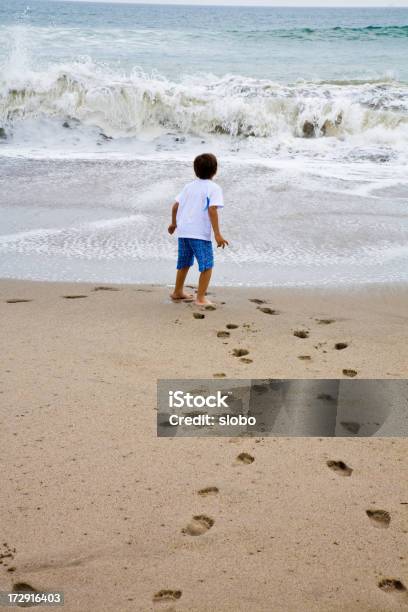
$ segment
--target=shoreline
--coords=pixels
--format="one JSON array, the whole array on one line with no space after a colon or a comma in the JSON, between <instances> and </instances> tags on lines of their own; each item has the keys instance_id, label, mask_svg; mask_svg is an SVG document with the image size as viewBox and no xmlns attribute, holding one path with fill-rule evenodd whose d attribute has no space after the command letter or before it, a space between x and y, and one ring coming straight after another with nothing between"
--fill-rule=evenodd
<instances>
[{"instance_id":1,"label":"shoreline","mask_svg":"<svg viewBox=\"0 0 408 612\"><path fill-rule=\"evenodd\" d=\"M245 167L221 160L220 173L217 179L223 189L227 207L220 217L222 230L231 244L222 254L217 250L213 286L332 287L397 282L408 282L407 227L405 211L406 189L389 165L373 166L371 175L367 168L323 170L320 165L305 168L297 157L292 160L292 167ZM169 160L164 163L155 161L107 165L96 163L34 162L2 164L0 183L16 185L2 206L4 220L0 242L0 276L42 280L88 282L147 283L166 284L174 280L177 252L176 237L168 235L169 209L174 193L192 178L191 163ZM35 197L24 185L33 183L37 188ZM248 223L248 210L253 215L254 223ZM196 282L196 269L188 277Z\"/></svg>"},{"instance_id":2,"label":"shoreline","mask_svg":"<svg viewBox=\"0 0 408 612\"><path fill-rule=\"evenodd\" d=\"M368 292L379 293L394 291L408 292L408 281L400 280L402 281L384 282L373 282L369 281L365 283L358 282L346 284L331 285L327 284L287 285L251 285L241 284L231 285L219 284L211 282L210 289L213 288L219 291L226 290L239 290L248 291L255 290L285 292L304 292L308 293L313 292L337 294L350 293L364 293ZM122 282L118 281L94 280L85 281L81 280L49 280L13 277L0 277L0 283L19 283L53 285L69 285L89 287L107 285L117 288L130 288L134 287L143 288L168 289L174 288L174 283L156 282ZM192 283L187 280L186 287L193 289L197 288L198 282Z\"/></svg>"},{"instance_id":3,"label":"shoreline","mask_svg":"<svg viewBox=\"0 0 408 612\"><path fill-rule=\"evenodd\" d=\"M211 287L209 297L216 309L210 313L191 303L172 303L169 297L170 288L162 285L136 285L24 281L4 279L0 281L0 304L6 319L38 325L47 312L63 321L65 316L84 335L88 334L88 326L96 326L99 334L107 326L116 325L125 336L130 355L135 349L126 337L126 325L137 326L139 341L145 353L144 367L159 378L171 377L194 378L198 371L203 379L222 373L231 378L343 378L343 370L353 370L359 378L408 378L408 340L406 306L408 302L408 287L374 287L370 291L359 289L350 290L269 288L261 287ZM178 361L170 365L164 358L155 363L161 340L167 346L180 346L183 354L190 357L184 365ZM247 362L234 358L232 353L236 347L250 351ZM216 336L231 323L238 326L223 340ZM206 345L207 355L195 354L195 342ZM203 321L194 319L195 311L203 311ZM346 343L345 350L335 350L336 343ZM107 342L116 345L117 338L110 336ZM304 332L305 338L296 337L297 332ZM28 302L10 304L7 300Z\"/></svg>"}]
</instances>

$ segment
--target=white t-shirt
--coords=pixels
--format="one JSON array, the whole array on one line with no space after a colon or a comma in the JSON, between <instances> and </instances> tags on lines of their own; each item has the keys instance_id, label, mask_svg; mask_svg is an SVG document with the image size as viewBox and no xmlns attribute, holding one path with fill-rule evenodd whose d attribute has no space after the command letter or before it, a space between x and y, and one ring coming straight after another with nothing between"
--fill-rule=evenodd
<instances>
[{"instance_id":1,"label":"white t-shirt","mask_svg":"<svg viewBox=\"0 0 408 612\"><path fill-rule=\"evenodd\" d=\"M186 185L176 198L176 200L179 204L177 215L177 235L181 238L188 238L199 239L211 241L211 224L208 212L208 207L215 206L220 209L224 206L223 199L223 195L221 187L211 180L196 179Z\"/></svg>"}]
</instances>

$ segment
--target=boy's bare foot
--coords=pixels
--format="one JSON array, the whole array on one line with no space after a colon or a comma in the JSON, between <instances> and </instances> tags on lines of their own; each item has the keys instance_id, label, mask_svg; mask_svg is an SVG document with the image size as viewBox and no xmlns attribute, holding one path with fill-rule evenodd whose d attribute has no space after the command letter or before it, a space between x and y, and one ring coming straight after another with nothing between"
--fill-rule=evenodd
<instances>
[{"instance_id":1,"label":"boy's bare foot","mask_svg":"<svg viewBox=\"0 0 408 612\"><path fill-rule=\"evenodd\" d=\"M184 293L172 293L170 296L171 299L175 301L192 301L194 296L191 294L187 294L183 292Z\"/></svg>"},{"instance_id":2,"label":"boy's bare foot","mask_svg":"<svg viewBox=\"0 0 408 612\"><path fill-rule=\"evenodd\" d=\"M207 298L203 298L199 299L198 296L196 300L195 299L195 304L199 306L206 306L213 305L213 303L209 300Z\"/></svg>"}]
</instances>

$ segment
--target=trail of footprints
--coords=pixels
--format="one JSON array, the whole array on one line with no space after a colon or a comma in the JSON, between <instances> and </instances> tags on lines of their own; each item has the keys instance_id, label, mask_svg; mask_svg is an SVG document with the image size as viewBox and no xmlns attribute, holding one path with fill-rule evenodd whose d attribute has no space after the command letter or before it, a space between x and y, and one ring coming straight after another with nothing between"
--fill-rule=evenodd
<instances>
[{"instance_id":1,"label":"trail of footprints","mask_svg":"<svg viewBox=\"0 0 408 612\"><path fill-rule=\"evenodd\" d=\"M215 524L215 519L205 514L202 514L193 516L186 526L180 530L183 535L194 537L200 537L205 535ZM162 589L153 595L153 602L156 603L176 601L181 598L182 594L181 590ZM217 486L208 486L198 490L197 493L200 497L205 498L214 497L219 495L220 491ZM236 458L236 462L240 464L249 465L255 461L255 457L245 452L241 452Z\"/></svg>"},{"instance_id":2,"label":"trail of footprints","mask_svg":"<svg viewBox=\"0 0 408 612\"><path fill-rule=\"evenodd\" d=\"M365 511L366 515L375 528L385 529L389 528L391 521L391 515L387 510L381 509L374 509L370 508ZM387 593L394 593L399 594L407 592L407 588L401 580L393 578L382 578L376 585L383 591ZM336 473L341 476L346 476L350 477L354 470L342 460L328 460L326 463L327 467L334 471Z\"/></svg>"},{"instance_id":3,"label":"trail of footprints","mask_svg":"<svg viewBox=\"0 0 408 612\"><path fill-rule=\"evenodd\" d=\"M194 515L185 528L181 530L182 534L193 537L203 537L214 525L216 520L206 514ZM377 582L377 587L385 593L407 597L407 587L399 578L389 577L384 577ZM385 529L389 527L391 522L391 514L386 510L368 508L365 513L374 527ZM153 604L176 602L182 598L182 589L165 589L158 590L153 596ZM4 542L0 547L0 563L9 571L15 571L15 566L9 566L14 560L16 550ZM353 469L342 460L327 460L326 466L340 476L352 477ZM12 585L11 592L38 593L38 589L25 581L15 581ZM218 486L208 486L198 490L197 494L203 498L217 496L220 492ZM252 465L255 461L255 457L247 452L241 452L236 458L236 463L243 465Z\"/></svg>"},{"instance_id":4,"label":"trail of footprints","mask_svg":"<svg viewBox=\"0 0 408 612\"><path fill-rule=\"evenodd\" d=\"M194 537L204 536L215 524L215 520L208 515L202 514L193 516L189 523L181 531L183 535ZM407 593L407 589L403 582L397 578L386 577L377 582L377 587L385 593L397 594L399 595ZM374 527L383 528L388 528L391 522L391 516L388 511L380 509L367 509L366 514L369 520L373 523ZM182 590L176 590L164 589L157 592L153 597L153 602L155 603L176 601L182 597ZM340 476L352 477L353 469L342 460L328 460L326 464L328 468ZM218 487L214 486L208 486L197 491L197 494L201 497L217 496L220 492ZM254 456L246 452L241 452L236 458L236 463L244 465L251 465L255 460Z\"/></svg>"},{"instance_id":5,"label":"trail of footprints","mask_svg":"<svg viewBox=\"0 0 408 612\"><path fill-rule=\"evenodd\" d=\"M119 287L105 286L97 286L92 289L93 292L99 292L103 291L112 292L120 291ZM24 303L28 303L33 301L32 299L22 298L10 298L5 300L5 303L12 304ZM88 297L88 295L82 294L69 294L63 295L61 297L68 300L83 299ZM141 291L150 291L142 289Z\"/></svg>"},{"instance_id":6,"label":"trail of footprints","mask_svg":"<svg viewBox=\"0 0 408 612\"><path fill-rule=\"evenodd\" d=\"M282 311L266 306L266 301L259 298L250 298L249 301L255 304L257 309L264 314L271 315L280 315ZM238 347L231 350L232 356L238 358L242 363L247 364L253 363L253 359L249 356L250 352L247 348ZM231 338L231 331L238 329L240 325L233 323L227 323L224 330L217 330L216 337L220 339L226 340L226 345ZM301 340L310 339L310 329L298 329L293 331L293 336ZM342 371L343 376L350 378L355 378L358 374L357 370L345 367ZM335 342L332 348L337 351L343 351L349 347L348 342ZM336 319L315 319L317 324L327 326L336 322ZM300 361L308 362L312 361L311 355L307 354L302 354L297 357ZM201 312L192 312L194 319L201 320L205 318L205 314ZM225 378L226 374L222 372L213 373L214 378ZM240 326L248 331L257 331L251 329L251 325L247 323ZM313 348L317 349L322 348L325 343L320 343ZM207 306L205 310L216 310L215 306ZM324 349L322 353L328 353Z\"/></svg>"},{"instance_id":7,"label":"trail of footprints","mask_svg":"<svg viewBox=\"0 0 408 612\"><path fill-rule=\"evenodd\" d=\"M259 298L252 298L248 300L255 304L258 310L264 314L269 315L280 315L280 311L264 305L268 302ZM248 349L239 347L232 350L232 355L240 360L241 363L248 365L253 363L253 359L249 355L250 351ZM227 340L231 339L231 331L238 329L240 326L234 323L228 323L225 330L221 330L217 331L217 338ZM92 292L114 292L121 290L117 287L101 285L93 287ZM306 329L293 330L293 334L296 338L304 340L310 338L310 330ZM68 294L60 296L66 300L70 300L85 299L89 296L85 294ZM22 298L10 298L5 300L6 303L11 304L28 303L33 301L32 299ZM358 372L354 369L348 368L344 368L342 371L343 376L353 378L357 376ZM336 342L333 348L338 351L343 351L349 347L348 342ZM320 325L330 325L336 322L335 319L314 319ZM205 319L205 313L194 311L192 315L194 319L199 320ZM305 354L300 354L297 359L306 362L312 361L311 355ZM215 311L217 308L213 305L208 305L203 308L207 311ZM248 331L253 331L250 324L242 324L242 328ZM225 373L215 373L214 378L222 378L226 376ZM149 292L149 289L135 289L139 291ZM314 348L321 348L320 344Z\"/></svg>"},{"instance_id":8,"label":"trail of footprints","mask_svg":"<svg viewBox=\"0 0 408 612\"><path fill-rule=\"evenodd\" d=\"M204 536L215 525L215 519L205 514L193 516L187 525L182 529L182 533L187 536L196 537ZM385 510L368 508L366 512L367 517L374 527L385 529L389 527L391 522L391 514ZM384 593L406 593L407 589L401 580L394 578L382 578L377 585ZM182 590L163 589L154 594L153 603L166 603L178 601L182 596ZM341 460L328 460L326 463L328 468L340 476L351 477L354 469ZM9 571L14 571L15 567L8 567L8 561L13 560L15 551L6 545L0 552L0 563ZM264 306L265 301L257 298L248 300L255 304L262 313L268 315L279 315L280 311ZM198 495L203 498L214 496L220 494L217 486L208 486L197 491ZM243 451L236 458L236 464L250 465L255 461L255 457ZM238 358L245 363L252 363L251 359L247 357L249 350L241 348L237 348L232 351L233 356ZM36 589L26 582L17 582L12 585L15 592L20 591L37 593ZM217 337L223 339L230 338L230 332L241 327L234 323L229 323L225 326L227 331L221 330L217 333ZM293 335L302 340L309 339L310 330L300 329L294 331ZM83 299L89 296L81 294L60 296L66 300ZM117 287L97 286L92 291L119 291ZM335 319L315 319L319 325L330 325L335 323ZM11 304L31 302L33 300L14 298L5 301ZM359 373L352 369L343 369L343 376L354 377ZM339 342L334 345L334 349L340 351L348 348L348 344L344 342ZM193 312L193 318L200 320L206 318L203 313ZM300 355L298 358L306 361L312 358L308 355ZM204 310L211 311L217 310L215 306L207 306ZM224 378L226 373L215 373L214 377ZM351 423L344 423L344 427L353 427ZM248 324L241 326L249 328Z\"/></svg>"}]
</instances>

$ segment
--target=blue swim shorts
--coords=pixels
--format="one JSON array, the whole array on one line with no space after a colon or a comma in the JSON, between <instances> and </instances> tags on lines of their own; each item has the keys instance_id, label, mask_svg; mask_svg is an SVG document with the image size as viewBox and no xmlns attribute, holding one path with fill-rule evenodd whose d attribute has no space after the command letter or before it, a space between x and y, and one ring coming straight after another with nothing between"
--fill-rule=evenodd
<instances>
[{"instance_id":1,"label":"blue swim shorts","mask_svg":"<svg viewBox=\"0 0 408 612\"><path fill-rule=\"evenodd\" d=\"M178 254L177 269L181 269L192 266L194 262L194 256L197 260L200 272L213 268L214 264L212 242L207 240L187 238L178 238Z\"/></svg>"}]
</instances>

